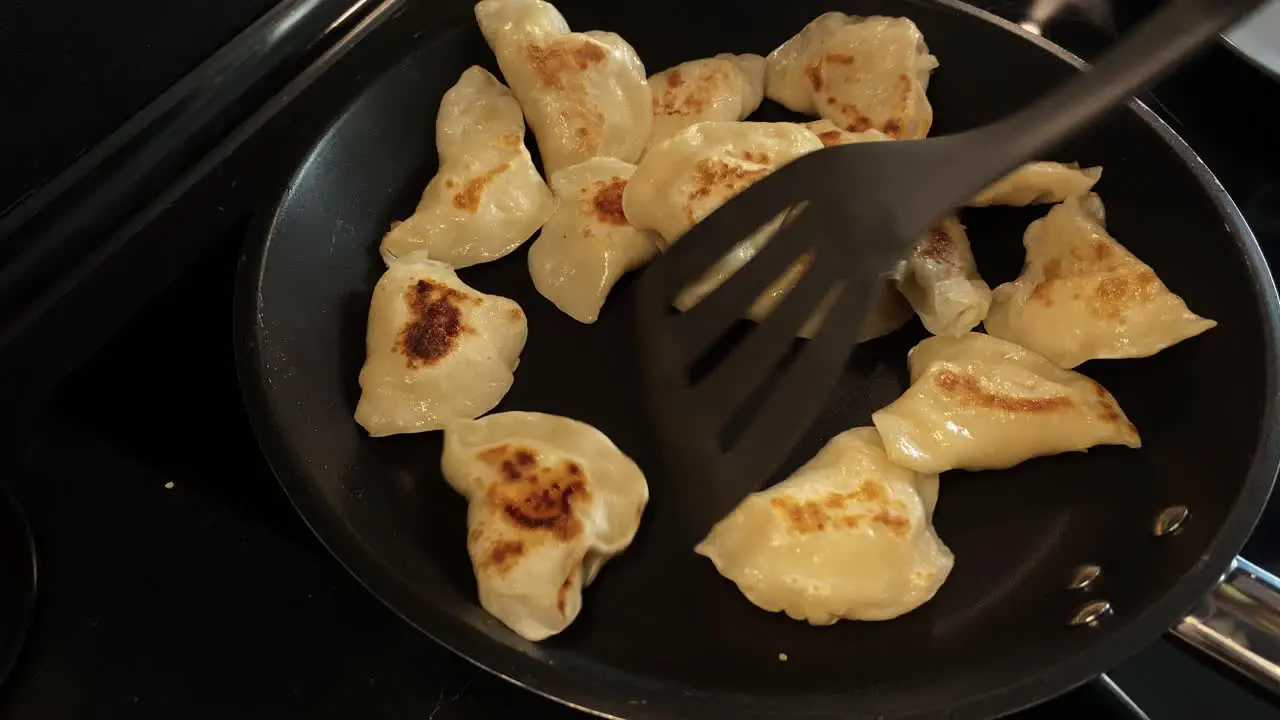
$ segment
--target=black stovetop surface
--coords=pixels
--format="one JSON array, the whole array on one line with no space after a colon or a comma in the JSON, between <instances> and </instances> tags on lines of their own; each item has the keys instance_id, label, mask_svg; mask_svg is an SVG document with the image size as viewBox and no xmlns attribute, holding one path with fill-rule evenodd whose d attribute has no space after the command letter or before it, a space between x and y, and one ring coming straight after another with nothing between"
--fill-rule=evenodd
<instances>
[{"instance_id":1,"label":"black stovetop surface","mask_svg":"<svg viewBox=\"0 0 1280 720\"><path fill-rule=\"evenodd\" d=\"M583 717L479 671L418 633L373 598L328 555L293 511L258 451L239 398L231 346L233 276L253 213L268 207L305 141L306 131L269 124L138 234L138 250L117 266L106 265L27 338L19 372L4 379L20 402L9 433L13 458L0 466L29 513L39 548L41 596L19 666L0 692L0 716L17 720L57 718L432 718ZM1205 159L1243 209L1273 263L1280 252L1280 181L1273 166L1280 144L1271 127L1280 107L1280 84L1218 47L1155 89L1153 105ZM1162 639L1109 675L1151 718L1280 718L1280 704L1190 658ZM1043 28L1046 35L1087 56L1106 46L1116 31L1099 12L1107 3L1068 2ZM1131 718L1108 689L1096 683L1019 716L1034 717ZM1272 571L1280 568L1280 504L1273 503L1245 553ZM1024 19L1029 2L1009 0L978 3L1015 20ZM292 117L324 116L302 95ZM103 291L123 280L140 288L133 294ZM333 70L357 85L362 71Z\"/></svg>"}]
</instances>

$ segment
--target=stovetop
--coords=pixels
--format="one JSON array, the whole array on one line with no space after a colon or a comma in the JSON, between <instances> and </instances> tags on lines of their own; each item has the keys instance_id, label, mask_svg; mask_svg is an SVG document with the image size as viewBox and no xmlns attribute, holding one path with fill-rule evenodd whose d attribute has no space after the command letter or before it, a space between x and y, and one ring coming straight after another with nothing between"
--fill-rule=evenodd
<instances>
[{"instance_id":1,"label":"stovetop","mask_svg":"<svg viewBox=\"0 0 1280 720\"><path fill-rule=\"evenodd\" d=\"M2 379L16 411L3 429L14 453L0 468L28 511L39 548L40 594L35 618L17 670L0 692L0 716L16 720L58 718L503 718L521 714L570 720L584 716L490 676L420 635L371 596L331 558L290 506L259 452L240 401L231 346L233 277L243 242L316 131L336 109L305 90L145 223L24 335L18 350L6 350ZM1280 140L1269 127L1280 109L1280 86L1223 48L1216 48L1157 87L1149 101L1203 157L1241 206L1273 263L1280 252L1280 177L1262 158L1280 158ZM1280 716L1279 702L1187 655L1168 640L1160 640L1098 681L1016 717L1094 718L1268 718ZM1105 0L992 0L977 4L1035 28L1085 57L1100 51L1133 20L1114 15ZM424 3L409 7L352 49L315 82L351 88L395 58L389 47L426 27ZM1272 503L1244 554L1270 570L1280 569L1280 503Z\"/></svg>"}]
</instances>

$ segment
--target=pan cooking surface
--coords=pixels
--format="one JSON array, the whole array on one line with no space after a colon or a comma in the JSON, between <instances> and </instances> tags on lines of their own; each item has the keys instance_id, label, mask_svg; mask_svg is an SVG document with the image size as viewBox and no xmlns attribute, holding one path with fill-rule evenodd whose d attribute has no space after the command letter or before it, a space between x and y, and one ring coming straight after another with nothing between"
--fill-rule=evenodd
<instances>
[{"instance_id":1,"label":"pan cooking surface","mask_svg":"<svg viewBox=\"0 0 1280 720\"><path fill-rule=\"evenodd\" d=\"M1268 274L1234 207L1185 147L1145 113L1124 109L1050 158L1106 167L1098 191L1108 206L1108 229L1218 328L1149 359L1087 363L1081 370L1111 389L1144 438L1143 450L1108 448L1036 460L1002 472L944 474L935 527L957 557L952 576L932 601L896 621L815 628L757 609L678 537L639 385L627 278L616 287L595 326L577 324L535 291L526 268L527 245L501 260L459 271L474 288L516 299L529 317L529 337L512 389L497 410L534 410L573 417L599 427L646 470L653 496L636 542L585 591L583 612L565 633L537 645L521 640L478 607L465 544L465 503L440 476L441 433L369 439L353 420L369 296L383 268L376 245L391 220L408 216L436 166L433 130L439 99L468 65L498 70L477 29L468 25L440 31L367 87L317 144L286 191L261 248L244 266L240 348L246 397L268 457L302 513L343 563L405 618L474 661L549 695L601 712L633 717L918 715L950 707L967 716L1009 711L1081 682L1154 637L1207 588L1244 539L1263 504L1277 461L1270 439L1275 298ZM941 64L929 84L937 136L999 117L1074 70L1063 56L969 11L936 2L761 2L737 3L562 3L572 28L617 31L636 48L651 74L681 61L727 52L766 53L823 11L903 15L915 20ZM870 413L895 399L907 385L906 351L926 334L915 320L900 331L862 346L791 468L841 430L870 423ZM1016 277L1022 262L1021 233L1043 208L966 210L963 215L981 272L992 286ZM1155 539L1149 530L1158 511L1171 504L1187 504L1193 520L1175 537ZM1108 599L1117 613L1096 628L1068 628L1065 622L1083 602ZM1091 595L1064 589L1074 567L1088 561L1104 569ZM768 101L752 119L796 119Z\"/></svg>"}]
</instances>

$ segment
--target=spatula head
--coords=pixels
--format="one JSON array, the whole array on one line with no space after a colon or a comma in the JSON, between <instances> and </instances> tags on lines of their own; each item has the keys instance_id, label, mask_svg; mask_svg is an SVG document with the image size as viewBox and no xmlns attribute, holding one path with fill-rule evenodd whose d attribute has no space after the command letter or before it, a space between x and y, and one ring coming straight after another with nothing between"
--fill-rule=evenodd
<instances>
[{"instance_id":1,"label":"spatula head","mask_svg":"<svg viewBox=\"0 0 1280 720\"><path fill-rule=\"evenodd\" d=\"M699 535L774 475L820 410L854 347L858 329L882 274L909 250L936 216L913 217L901 204L907 190L902 164L934 141L838 146L801 157L743 191L692 228L641 276L637 293L638 330L650 405L665 449L669 472L676 473L683 496L677 499L692 534ZM783 215L779 229L754 258L686 313L673 309L675 297L740 242ZM804 257L807 261L802 276L765 320L743 332L741 319L760 294ZM821 309L825 316L811 341L796 342L796 332Z\"/></svg>"}]
</instances>

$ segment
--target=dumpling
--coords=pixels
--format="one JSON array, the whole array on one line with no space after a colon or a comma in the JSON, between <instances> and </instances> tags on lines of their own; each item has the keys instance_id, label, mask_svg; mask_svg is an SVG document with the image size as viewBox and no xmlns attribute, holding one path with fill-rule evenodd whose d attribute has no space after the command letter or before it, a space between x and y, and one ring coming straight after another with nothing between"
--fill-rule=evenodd
<instances>
[{"instance_id":1,"label":"dumpling","mask_svg":"<svg viewBox=\"0 0 1280 720\"><path fill-rule=\"evenodd\" d=\"M1216 326L1216 322L1196 315L1158 279L1154 271L1109 235L1104 228L1101 200L1092 195L1072 197L1051 209L1045 217L1030 224L1024 236L1026 262L1020 277L995 289L991 309L985 321L987 332L1027 347L1067 369L1089 360L1146 357Z\"/></svg>"},{"instance_id":2,"label":"dumpling","mask_svg":"<svg viewBox=\"0 0 1280 720\"><path fill-rule=\"evenodd\" d=\"M649 145L657 143L698 122L713 120L743 120L758 108L763 98L764 88L765 58L752 54L719 54L714 57L686 62L651 76L649 82L653 95L654 120Z\"/></svg>"},{"instance_id":3,"label":"dumpling","mask_svg":"<svg viewBox=\"0 0 1280 720\"><path fill-rule=\"evenodd\" d=\"M930 73L939 63L930 53L921 33L910 19L890 17L856 17L837 12L822 14L767 57L766 96L797 112L816 115L833 120L839 127L850 131L879 130L896 139L920 139L927 134L932 122L932 110L925 93Z\"/></svg>"},{"instance_id":4,"label":"dumpling","mask_svg":"<svg viewBox=\"0 0 1280 720\"><path fill-rule=\"evenodd\" d=\"M785 481L765 491L752 494L713 528L695 551L711 559L720 573L734 582L754 605L817 625L829 625L841 619L887 620L909 612L932 598L951 571L955 559L931 525L938 494L938 475L914 472L890 463L876 429L863 427L837 434L820 452Z\"/></svg>"},{"instance_id":5,"label":"dumpling","mask_svg":"<svg viewBox=\"0 0 1280 720\"><path fill-rule=\"evenodd\" d=\"M1102 167L1080 168L1074 164L1039 161L1025 164L989 187L968 203L973 207L996 205L1022 206L1060 202L1072 196L1088 193L1101 177Z\"/></svg>"},{"instance_id":6,"label":"dumpling","mask_svg":"<svg viewBox=\"0 0 1280 720\"><path fill-rule=\"evenodd\" d=\"M818 137L799 124L719 121L708 121L695 124L650 148L632 176L623 198L626 217L636 228L657 230L668 246L726 201L778 167L800 156L823 147Z\"/></svg>"},{"instance_id":7,"label":"dumpling","mask_svg":"<svg viewBox=\"0 0 1280 720\"><path fill-rule=\"evenodd\" d=\"M979 275L964 227L954 215L942 220L897 268L898 288L911 304L927 329L935 335L957 337L973 329L986 317L991 301L991 290Z\"/></svg>"},{"instance_id":8,"label":"dumpling","mask_svg":"<svg viewBox=\"0 0 1280 720\"><path fill-rule=\"evenodd\" d=\"M904 325L913 314L912 308L896 287L896 283L891 277L885 277L876 288L857 336L857 342L864 342L891 333ZM756 300L748 310L747 317L755 322L762 322L800 280L808 263L804 259L794 265ZM808 339L813 338L821 327L830 308L827 304L820 304L814 313L797 332L797 336ZM706 289L704 297L732 273L726 273L713 287ZM683 294L677 298L677 308L685 311L688 307L680 307L680 300L687 300ZM739 267L747 261L743 260Z\"/></svg>"},{"instance_id":9,"label":"dumpling","mask_svg":"<svg viewBox=\"0 0 1280 720\"><path fill-rule=\"evenodd\" d=\"M596 156L612 157L635 163L647 145L653 120L652 98L643 64L633 48L617 34L597 31L574 33L554 6L542 0L480 0L474 10L481 32L494 52L501 71L517 97L537 141L545 171L549 174Z\"/></svg>"},{"instance_id":10,"label":"dumpling","mask_svg":"<svg viewBox=\"0 0 1280 720\"><path fill-rule=\"evenodd\" d=\"M1106 388L1084 376L1058 367L1045 358L1010 342L979 333L970 333L958 338L933 337L920 342L907 356L913 385L900 398L871 416L892 462L919 472L938 473L953 469L979 470L1007 468L1034 457L1081 450L1103 444L1141 447L1138 433Z\"/></svg>"},{"instance_id":11,"label":"dumpling","mask_svg":"<svg viewBox=\"0 0 1280 720\"><path fill-rule=\"evenodd\" d=\"M568 315L583 323L594 323L609 291L623 274L648 262L658 253L658 233L631 227L623 213L622 198L635 166L613 158L594 158L560 171L551 177L551 185L558 201L557 209L530 248L528 260L531 276L538 291Z\"/></svg>"},{"instance_id":12,"label":"dumpling","mask_svg":"<svg viewBox=\"0 0 1280 720\"><path fill-rule=\"evenodd\" d=\"M672 244L693 226L746 187L788 161L823 147L818 137L803 126L792 123L770 123L707 121L691 126L651 148L637 168L623 196L625 215L634 226L654 229L662 236L664 248ZM679 295L674 304L682 311L692 307L748 262L783 224L788 214L784 212L733 247L724 257ZM802 268L799 263L764 292L750 316L760 318L777 303L779 297L797 281Z\"/></svg>"},{"instance_id":13,"label":"dumpling","mask_svg":"<svg viewBox=\"0 0 1280 720\"><path fill-rule=\"evenodd\" d=\"M805 127L815 134L825 147L830 147L864 142L892 140L892 138L877 129L870 129L858 132L852 132L841 128L827 118L806 123Z\"/></svg>"},{"instance_id":14,"label":"dumpling","mask_svg":"<svg viewBox=\"0 0 1280 720\"><path fill-rule=\"evenodd\" d=\"M496 259L511 252L535 233L555 209L551 191L536 170L524 142L524 118L514 95L485 69L473 66L464 72L457 83L444 95L437 118L436 129L439 169L426 188L414 214L385 235L381 247L385 259L409 260L430 258L459 268Z\"/></svg>"},{"instance_id":15,"label":"dumpling","mask_svg":"<svg viewBox=\"0 0 1280 720\"><path fill-rule=\"evenodd\" d=\"M682 312L695 306L753 258L779 228L780 224L776 222L768 225L738 245L694 283L677 296L674 305ZM858 334L858 342L864 342L890 333L902 326L912 315L912 308L896 287L896 280L887 276L877 288ZM746 318L758 322L763 321L800 280L809 263L807 256L798 261L764 291L748 309ZM828 306L820 305L796 333L801 338L813 338L820 328L829 310Z\"/></svg>"},{"instance_id":16,"label":"dumpling","mask_svg":"<svg viewBox=\"0 0 1280 720\"><path fill-rule=\"evenodd\" d=\"M442 470L446 481L469 501L467 546L476 576L480 604L486 610L526 640L538 641L562 631L577 617L582 605L582 588L591 583L606 560L622 552L635 537L648 497L648 486L640 468L596 428L573 419L533 412L507 412L450 424L445 430Z\"/></svg>"},{"instance_id":17,"label":"dumpling","mask_svg":"<svg viewBox=\"0 0 1280 720\"><path fill-rule=\"evenodd\" d=\"M439 429L452 420L477 418L497 405L513 383L513 375L527 336L527 319L519 306L512 300L479 292L463 283L449 266L435 261L393 263L374 287L366 334L367 357L358 379L362 391L354 416L372 437Z\"/></svg>"}]
</instances>

